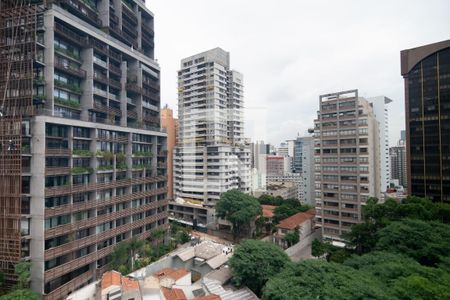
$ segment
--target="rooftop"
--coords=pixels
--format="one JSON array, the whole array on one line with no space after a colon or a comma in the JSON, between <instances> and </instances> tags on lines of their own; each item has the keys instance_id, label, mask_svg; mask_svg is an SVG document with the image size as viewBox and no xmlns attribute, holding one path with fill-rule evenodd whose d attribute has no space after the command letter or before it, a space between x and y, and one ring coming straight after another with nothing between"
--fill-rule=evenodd
<instances>
[{"instance_id":1,"label":"rooftop","mask_svg":"<svg viewBox=\"0 0 450 300\"><path fill-rule=\"evenodd\" d=\"M266 218L272 218L274 215L274 211L277 206L269 205L261 205L263 213L263 216Z\"/></svg>"},{"instance_id":2,"label":"rooftop","mask_svg":"<svg viewBox=\"0 0 450 300\"><path fill-rule=\"evenodd\" d=\"M189 274L190 273L189 270L188 270L184 268L175 269L171 268L164 268L159 271L155 273L155 277L156 276L159 278L164 277L166 276L171 278L176 281L177 280Z\"/></svg>"},{"instance_id":3,"label":"rooftop","mask_svg":"<svg viewBox=\"0 0 450 300\"><path fill-rule=\"evenodd\" d=\"M315 216L315 209L310 209L307 211L298 213L292 216L280 221L280 223L276 226L279 228L291 230L295 229L295 228L301 224L306 221L314 218Z\"/></svg>"}]
</instances>

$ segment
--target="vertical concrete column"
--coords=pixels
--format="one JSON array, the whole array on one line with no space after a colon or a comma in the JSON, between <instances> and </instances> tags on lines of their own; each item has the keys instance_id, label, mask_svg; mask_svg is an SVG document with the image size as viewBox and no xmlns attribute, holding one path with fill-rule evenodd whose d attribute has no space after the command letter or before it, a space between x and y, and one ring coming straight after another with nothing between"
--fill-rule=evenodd
<instances>
[{"instance_id":1,"label":"vertical concrete column","mask_svg":"<svg viewBox=\"0 0 450 300\"><path fill-rule=\"evenodd\" d=\"M83 61L81 68L86 71L86 79L81 82L82 95L81 100L81 105L82 109L81 118L84 121L89 121L89 111L93 106L93 77L94 73L93 62L93 48L89 48L81 50L81 57Z\"/></svg>"},{"instance_id":2,"label":"vertical concrete column","mask_svg":"<svg viewBox=\"0 0 450 300\"><path fill-rule=\"evenodd\" d=\"M157 176L157 157L158 153L157 152L158 136L152 136L152 146L151 151L153 155L151 159L152 176Z\"/></svg>"},{"instance_id":3,"label":"vertical concrete column","mask_svg":"<svg viewBox=\"0 0 450 300\"><path fill-rule=\"evenodd\" d=\"M119 27L121 30L122 26L122 0L115 0L113 1L115 12L116 10L116 15L118 16L119 20Z\"/></svg>"},{"instance_id":4,"label":"vertical concrete column","mask_svg":"<svg viewBox=\"0 0 450 300\"><path fill-rule=\"evenodd\" d=\"M122 113L121 122L120 126L127 126L127 95L126 88L128 68L127 63L126 61L122 61L121 66L121 73L122 71L121 80L121 84L122 88L120 94L120 104Z\"/></svg>"},{"instance_id":5,"label":"vertical concrete column","mask_svg":"<svg viewBox=\"0 0 450 300\"><path fill-rule=\"evenodd\" d=\"M142 25L143 27L142 12L139 10L138 9L137 15L138 23L137 27L138 37L137 36L138 48L141 49L142 49Z\"/></svg>"},{"instance_id":6,"label":"vertical concrete column","mask_svg":"<svg viewBox=\"0 0 450 300\"><path fill-rule=\"evenodd\" d=\"M97 165L96 151L97 143L97 129L95 128L91 128L90 131L92 142L90 143L90 147L89 151L94 154L93 155L90 161L90 167L94 170L90 178L92 183L96 183L97 181L97 171L96 173Z\"/></svg>"},{"instance_id":7,"label":"vertical concrete column","mask_svg":"<svg viewBox=\"0 0 450 300\"><path fill-rule=\"evenodd\" d=\"M31 120L31 133L32 137L31 146L31 152L32 156L31 160L30 169L31 174L30 189L31 194L30 209L31 220L30 221L30 233L31 237L30 244L30 255L32 263L31 270L31 288L42 295L44 288L44 258L45 236L45 150L46 146L45 129L45 117L37 117Z\"/></svg>"},{"instance_id":8,"label":"vertical concrete column","mask_svg":"<svg viewBox=\"0 0 450 300\"><path fill-rule=\"evenodd\" d=\"M137 120L139 124L143 124L143 115L142 111L143 111L142 107L143 95L139 95L137 99L136 100L136 108L138 117ZM138 86L142 88L143 86L143 72L141 67L138 67L137 70L137 82Z\"/></svg>"},{"instance_id":9,"label":"vertical concrete column","mask_svg":"<svg viewBox=\"0 0 450 300\"><path fill-rule=\"evenodd\" d=\"M97 7L99 14L99 19L100 19L102 23L102 27L109 27L109 0L102 0L97 2Z\"/></svg>"},{"instance_id":10,"label":"vertical concrete column","mask_svg":"<svg viewBox=\"0 0 450 300\"><path fill-rule=\"evenodd\" d=\"M53 102L54 79L54 64L55 60L54 53L54 16L51 11L47 11L44 15L44 25L45 29L44 36L44 43L46 47L44 51L44 61L46 65L44 72L45 81L46 83L45 88L46 102L44 107L46 115L53 115L54 101Z\"/></svg>"}]
</instances>

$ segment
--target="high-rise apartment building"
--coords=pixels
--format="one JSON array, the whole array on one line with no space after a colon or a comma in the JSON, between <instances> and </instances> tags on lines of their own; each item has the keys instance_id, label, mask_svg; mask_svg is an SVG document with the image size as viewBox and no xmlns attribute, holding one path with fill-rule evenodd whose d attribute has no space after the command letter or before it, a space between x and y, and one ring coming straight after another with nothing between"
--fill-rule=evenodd
<instances>
[{"instance_id":1,"label":"high-rise apartment building","mask_svg":"<svg viewBox=\"0 0 450 300\"><path fill-rule=\"evenodd\" d=\"M388 104L393 101L387 97L383 96L379 96L377 97L372 97L367 99L371 105L373 109L374 114L379 124L379 128L380 166L380 191L384 193L389 186L391 177L390 170L389 140L389 117Z\"/></svg>"},{"instance_id":2,"label":"high-rise apartment building","mask_svg":"<svg viewBox=\"0 0 450 300\"><path fill-rule=\"evenodd\" d=\"M168 194L167 192L168 199L173 199L173 157L174 149L178 141L178 119L173 117L173 110L165 106L161 111L161 127L164 128L167 134L167 175L168 179L167 183L168 187Z\"/></svg>"},{"instance_id":3,"label":"high-rise apartment building","mask_svg":"<svg viewBox=\"0 0 450 300\"><path fill-rule=\"evenodd\" d=\"M302 178L301 182L302 186L299 189L299 200L304 203L314 205L314 201L315 195L314 190L314 142L313 137L297 137L293 142L294 146L293 155L293 167L292 169L293 173L301 174Z\"/></svg>"},{"instance_id":4,"label":"high-rise apartment building","mask_svg":"<svg viewBox=\"0 0 450 300\"><path fill-rule=\"evenodd\" d=\"M316 224L321 228L323 237L330 239L339 239L342 234L349 231L351 226L361 221L361 208L371 196L380 198L379 149L378 123L368 101L358 97L357 89L320 96L320 106L315 124L314 137L315 149L315 186Z\"/></svg>"},{"instance_id":5,"label":"high-rise apartment building","mask_svg":"<svg viewBox=\"0 0 450 300\"><path fill-rule=\"evenodd\" d=\"M405 144L399 143L399 145L390 148L391 173L391 179L398 180L399 184L406 189L408 184L407 179L407 167L406 152L406 148Z\"/></svg>"},{"instance_id":6,"label":"high-rise apartment building","mask_svg":"<svg viewBox=\"0 0 450 300\"><path fill-rule=\"evenodd\" d=\"M178 104L179 130L179 145L175 148L174 161L174 192L176 197L181 198L190 203L198 204L204 207L213 208L223 192L233 189L238 189L246 193L250 192L251 181L250 176L250 145L246 144L244 139L243 92L243 76L238 72L230 69L230 54L219 47L211 50L183 59L178 74L179 99ZM174 218L194 223L193 216L184 210L180 203L172 203ZM200 223L205 224L208 220L201 218Z\"/></svg>"},{"instance_id":7,"label":"high-rise apartment building","mask_svg":"<svg viewBox=\"0 0 450 300\"><path fill-rule=\"evenodd\" d=\"M405 87L406 137L407 171L408 177L408 188L409 194L422 197L427 197L435 201L450 202L450 40L440 42L402 51L401 52L401 73L404 78Z\"/></svg>"},{"instance_id":8,"label":"high-rise apartment building","mask_svg":"<svg viewBox=\"0 0 450 300\"><path fill-rule=\"evenodd\" d=\"M266 158L266 169L267 175L281 175L286 174L289 168L289 162L285 156L275 155L267 155Z\"/></svg>"},{"instance_id":9,"label":"high-rise apartment building","mask_svg":"<svg viewBox=\"0 0 450 300\"><path fill-rule=\"evenodd\" d=\"M0 267L8 287L15 283L14 264L21 260L31 260L31 287L46 299L61 299L74 290L99 278L108 267L108 256L117 243L135 236L141 238L149 237L153 229L167 226L166 147L166 134L161 132L159 115L160 101L160 70L153 57L154 49L153 14L140 0L95 0L18 1L2 0L0 6L0 208Z\"/></svg>"}]
</instances>

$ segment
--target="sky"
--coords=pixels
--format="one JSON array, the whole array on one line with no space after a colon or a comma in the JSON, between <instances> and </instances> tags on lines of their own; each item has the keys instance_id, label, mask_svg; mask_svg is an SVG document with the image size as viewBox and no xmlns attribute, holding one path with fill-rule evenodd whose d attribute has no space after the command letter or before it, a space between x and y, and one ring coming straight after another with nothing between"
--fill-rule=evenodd
<instances>
[{"instance_id":1,"label":"sky","mask_svg":"<svg viewBox=\"0 0 450 300\"><path fill-rule=\"evenodd\" d=\"M313 0L309 1L293 0L146 0L147 6L155 14L155 56L161 68L161 105L167 104L177 113L177 72L181 59L217 47L230 51L232 68L244 74L244 85L246 136L254 140L262 140L277 145L283 141L307 134L307 129L312 128L319 106L319 95L357 88L361 97L387 96L393 100L389 107L390 145L395 145L405 124L403 79L400 73L400 51L443 40L450 39L450 0L390 0L354 1L347 0L333 1Z\"/></svg>"}]
</instances>

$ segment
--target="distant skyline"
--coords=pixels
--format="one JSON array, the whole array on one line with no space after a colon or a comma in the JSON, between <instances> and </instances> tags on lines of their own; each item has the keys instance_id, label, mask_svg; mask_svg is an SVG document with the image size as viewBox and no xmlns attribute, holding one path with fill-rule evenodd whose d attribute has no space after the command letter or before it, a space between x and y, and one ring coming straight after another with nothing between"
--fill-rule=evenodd
<instances>
[{"instance_id":1,"label":"distant skyline","mask_svg":"<svg viewBox=\"0 0 450 300\"><path fill-rule=\"evenodd\" d=\"M403 79L400 74L400 51L430 43L450 39L450 1L442 0L416 1L296 1L292 0L278 1L247 1L175 0L169 1L156 0L146 3L155 15L155 56L161 67L161 104L167 104L177 113L177 72L181 59L218 46L231 53L231 67L244 74L244 92L246 112L246 136L254 140L262 140L276 145L287 139L293 139L299 133L303 135L311 128L318 109L319 95L343 90L358 89L361 97L387 96L394 101L390 105L390 145L395 145L405 125Z\"/></svg>"}]
</instances>

